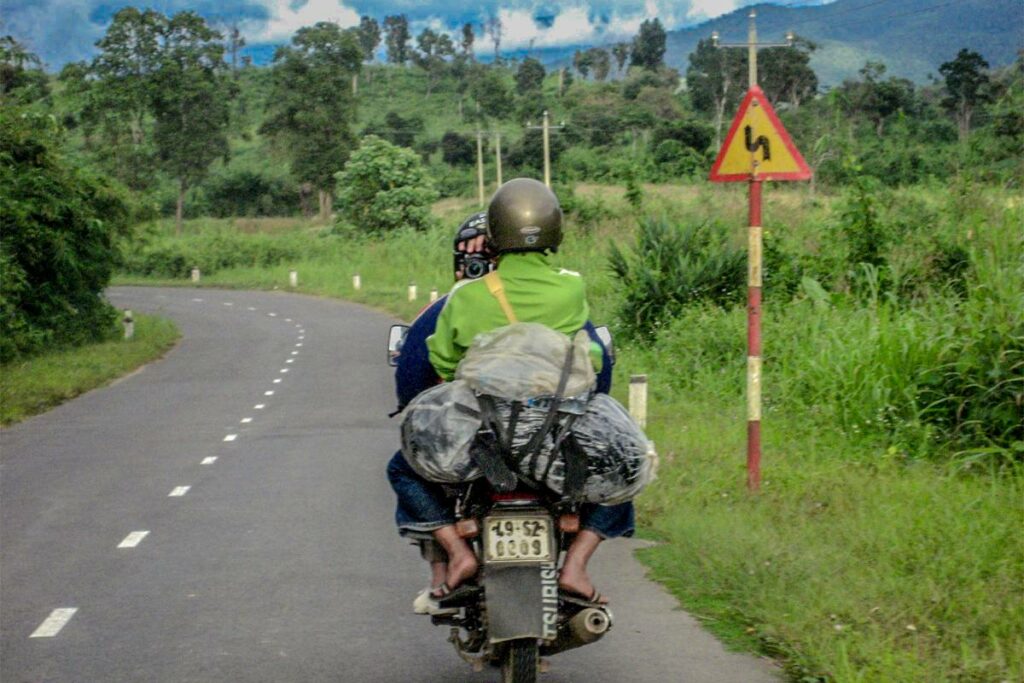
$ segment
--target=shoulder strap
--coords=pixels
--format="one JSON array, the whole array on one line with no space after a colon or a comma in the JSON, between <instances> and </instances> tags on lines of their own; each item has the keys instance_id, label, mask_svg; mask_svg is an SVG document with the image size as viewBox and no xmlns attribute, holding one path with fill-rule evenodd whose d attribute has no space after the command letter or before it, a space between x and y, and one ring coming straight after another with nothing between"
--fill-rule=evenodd
<instances>
[{"instance_id":1,"label":"shoulder strap","mask_svg":"<svg viewBox=\"0 0 1024 683\"><path fill-rule=\"evenodd\" d=\"M497 300L510 324L518 323L518 321L512 308L504 292L503 284L497 271L492 271L482 278L487 286L489 291Z\"/></svg>"}]
</instances>

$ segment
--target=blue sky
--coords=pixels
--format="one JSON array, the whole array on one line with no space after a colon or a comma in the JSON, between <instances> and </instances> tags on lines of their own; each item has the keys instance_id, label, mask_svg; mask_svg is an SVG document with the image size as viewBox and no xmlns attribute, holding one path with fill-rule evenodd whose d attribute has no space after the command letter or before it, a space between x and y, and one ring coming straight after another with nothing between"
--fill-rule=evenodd
<instances>
[{"instance_id":1,"label":"blue sky","mask_svg":"<svg viewBox=\"0 0 1024 683\"><path fill-rule=\"evenodd\" d=\"M409 17L414 34L426 27L453 31L467 21L477 26L477 50L482 54L492 53L494 47L480 35L479 23L497 13L504 27L502 50L515 51L529 47L544 48L607 43L632 37L643 20L656 17L669 29L692 25L751 4L759 0L572 0L556 2L545 0L482 0L475 2L432 0L159 0L143 3L96 0L0 0L0 34L11 34L41 56L49 70L57 70L67 62L90 58L94 53L94 45L117 10L127 5L146 6L168 14L187 9L195 11L212 21L226 23L237 22L255 54L269 54L268 46L287 42L296 29L320 21L334 21L343 26L357 25L361 15L370 15L381 21L385 15L404 13ZM792 5L822 4L831 0L774 0L775 4Z\"/></svg>"}]
</instances>

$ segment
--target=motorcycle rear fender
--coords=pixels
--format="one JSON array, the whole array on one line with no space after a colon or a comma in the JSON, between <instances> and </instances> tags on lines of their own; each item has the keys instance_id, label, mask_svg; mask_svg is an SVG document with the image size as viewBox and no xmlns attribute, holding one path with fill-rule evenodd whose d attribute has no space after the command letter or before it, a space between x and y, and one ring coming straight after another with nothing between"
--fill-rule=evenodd
<instances>
[{"instance_id":1,"label":"motorcycle rear fender","mask_svg":"<svg viewBox=\"0 0 1024 683\"><path fill-rule=\"evenodd\" d=\"M557 635L558 607L558 589L556 563L511 566L486 565L484 578L488 620L488 635L491 643L523 638L554 639Z\"/></svg>"}]
</instances>

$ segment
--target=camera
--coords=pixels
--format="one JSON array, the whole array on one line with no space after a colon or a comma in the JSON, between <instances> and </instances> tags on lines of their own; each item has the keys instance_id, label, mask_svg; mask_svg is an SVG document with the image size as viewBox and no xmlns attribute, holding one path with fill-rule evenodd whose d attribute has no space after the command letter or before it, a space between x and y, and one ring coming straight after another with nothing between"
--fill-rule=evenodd
<instances>
[{"instance_id":1,"label":"camera","mask_svg":"<svg viewBox=\"0 0 1024 683\"><path fill-rule=\"evenodd\" d=\"M490 259L486 255L478 253L468 254L461 252L455 252L455 270L457 271L461 268L463 273L463 277L467 279L477 279L483 277L493 269L493 265Z\"/></svg>"}]
</instances>

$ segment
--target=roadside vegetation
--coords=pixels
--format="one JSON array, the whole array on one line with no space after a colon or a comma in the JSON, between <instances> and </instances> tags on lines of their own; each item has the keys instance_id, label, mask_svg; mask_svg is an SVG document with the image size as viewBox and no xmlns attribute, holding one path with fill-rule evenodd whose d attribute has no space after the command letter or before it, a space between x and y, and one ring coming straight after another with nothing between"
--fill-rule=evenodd
<instances>
[{"instance_id":1,"label":"roadside vegetation","mask_svg":"<svg viewBox=\"0 0 1024 683\"><path fill-rule=\"evenodd\" d=\"M451 284L451 241L456 225L476 209L476 132L480 131L488 189L493 191L500 134L504 177L540 176L542 141L535 125L544 113L566 125L551 136L555 188L568 215L568 237L555 262L585 274L594 321L611 325L618 345L617 386L622 396L630 373L648 373L652 395L649 431L662 456L660 479L637 500L645 534L664 542L642 554L654 574L712 629L734 644L779 657L795 681L1007 681L1024 679L1024 552L1020 529L1024 508L1024 214L1024 60L995 70L966 48L937 68L942 79L924 87L886 74L884 65L867 62L858 76L822 93L809 62L813 41L763 52L762 86L816 174L809 187L769 185L765 205L765 461L762 493L750 496L743 485L746 198L742 187L709 186L703 179L743 90L746 53L700 44L690 58L683 91L678 73L663 64L665 34L657 20L645 22L632 43L580 51L570 67L549 72L536 59L475 61L472 25L458 39L427 29L412 42L404 17L366 18L357 30L322 24L301 30L268 69L237 64L238 35L216 36L195 15L170 17L127 8L117 13L94 61L70 66L50 79L7 42L4 120L4 152L23 166L5 165L24 207L45 206L34 181L39 159L69 159L56 174L91 198L118 197L108 209L82 198L74 221L59 211L4 212L2 239L4 340L4 374L14 363L85 339L64 332L110 329L113 313L98 296L116 265L116 282L187 284L195 267L204 286L287 289L289 270L298 271L298 291L357 300L411 319L435 286L442 294ZM83 251L107 269L82 282L32 264L74 264L79 234L99 238ZM80 301L33 309L59 289L50 282L72 285ZM168 88L170 77L194 81L194 88ZM372 63L382 40L389 63ZM39 139L43 154L18 152ZM418 286L418 300L406 300L410 282ZM205 154L182 155L195 143ZM107 326L87 323L88 310Z\"/></svg>"},{"instance_id":2,"label":"roadside vegetation","mask_svg":"<svg viewBox=\"0 0 1024 683\"><path fill-rule=\"evenodd\" d=\"M0 370L0 426L7 426L42 412L95 388L103 386L160 357L174 345L180 336L177 328L172 321L154 316L135 315L135 336L130 340L124 340L114 333L106 340L63 349L4 364Z\"/></svg>"}]
</instances>

